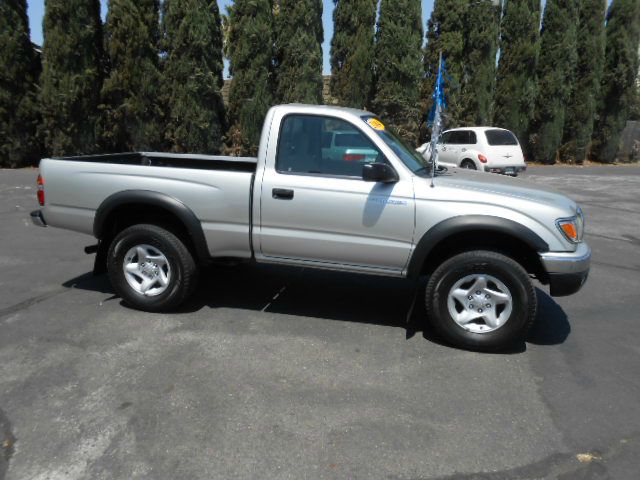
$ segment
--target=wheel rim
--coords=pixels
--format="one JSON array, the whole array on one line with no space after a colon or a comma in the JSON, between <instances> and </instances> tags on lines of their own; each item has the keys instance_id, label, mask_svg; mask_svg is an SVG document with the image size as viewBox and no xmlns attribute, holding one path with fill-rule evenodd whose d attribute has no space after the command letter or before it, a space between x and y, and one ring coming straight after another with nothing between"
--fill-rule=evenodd
<instances>
[{"instance_id":1,"label":"wheel rim","mask_svg":"<svg viewBox=\"0 0 640 480\"><path fill-rule=\"evenodd\" d=\"M476 168L474 164L470 162L467 161L463 163L462 168L466 169L475 170L476 170Z\"/></svg>"},{"instance_id":2,"label":"wheel rim","mask_svg":"<svg viewBox=\"0 0 640 480\"><path fill-rule=\"evenodd\" d=\"M512 296L505 284L493 276L485 274L471 274L457 281L450 290L448 297L448 310L453 320L462 328L470 332L482 334L492 332L500 328L506 324L512 312L513 304Z\"/></svg>"},{"instance_id":3,"label":"wheel rim","mask_svg":"<svg viewBox=\"0 0 640 480\"><path fill-rule=\"evenodd\" d=\"M129 249L124 258L123 265L123 270L126 281L133 290L142 295L149 297L158 296L165 292L169 286L171 279L171 268L167 258L158 248L145 244L141 244Z\"/></svg>"}]
</instances>

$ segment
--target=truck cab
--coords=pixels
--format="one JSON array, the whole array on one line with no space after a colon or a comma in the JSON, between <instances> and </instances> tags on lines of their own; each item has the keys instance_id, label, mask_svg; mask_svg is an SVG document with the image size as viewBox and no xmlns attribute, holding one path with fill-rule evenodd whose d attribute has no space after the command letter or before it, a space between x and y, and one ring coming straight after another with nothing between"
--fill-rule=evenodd
<instances>
[{"instance_id":1,"label":"truck cab","mask_svg":"<svg viewBox=\"0 0 640 480\"><path fill-rule=\"evenodd\" d=\"M271 125L271 134L279 132L279 141L260 150L257 175L262 179L253 194L262 201L254 206L254 215L258 221L254 229L254 243L258 245L256 259L281 263L306 264L348 270L401 276L406 267L413 242L415 205L411 173L404 169L396 170L389 158L393 153L375 135L359 111L354 114L345 109L298 106L271 110L265 125ZM363 176L364 166L383 163L396 173L393 182L367 182ZM333 139L328 149L320 141L329 137ZM416 167L423 168L417 159L413 159Z\"/></svg>"}]
</instances>

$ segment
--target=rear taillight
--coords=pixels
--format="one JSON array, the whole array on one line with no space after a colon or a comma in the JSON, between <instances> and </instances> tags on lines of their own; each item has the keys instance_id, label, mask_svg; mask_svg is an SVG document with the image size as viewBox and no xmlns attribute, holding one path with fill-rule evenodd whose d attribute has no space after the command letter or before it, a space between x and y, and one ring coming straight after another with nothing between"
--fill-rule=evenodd
<instances>
[{"instance_id":1,"label":"rear taillight","mask_svg":"<svg viewBox=\"0 0 640 480\"><path fill-rule=\"evenodd\" d=\"M487 163L487 157L481 154L478 154L478 158L480 162L485 163Z\"/></svg>"},{"instance_id":2,"label":"rear taillight","mask_svg":"<svg viewBox=\"0 0 640 480\"><path fill-rule=\"evenodd\" d=\"M40 205L40 206L44 206L45 204L45 197L44 184L45 184L44 180L41 175L38 175L37 180L37 198Z\"/></svg>"},{"instance_id":3,"label":"rear taillight","mask_svg":"<svg viewBox=\"0 0 640 480\"><path fill-rule=\"evenodd\" d=\"M362 154L344 154L343 159L345 161L361 161L365 159L365 156Z\"/></svg>"}]
</instances>

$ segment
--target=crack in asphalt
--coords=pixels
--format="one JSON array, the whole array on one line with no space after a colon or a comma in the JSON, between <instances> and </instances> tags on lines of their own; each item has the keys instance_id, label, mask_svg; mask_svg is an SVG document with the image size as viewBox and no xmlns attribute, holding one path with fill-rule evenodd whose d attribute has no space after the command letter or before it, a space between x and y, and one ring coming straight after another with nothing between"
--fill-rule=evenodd
<instances>
[{"instance_id":1,"label":"crack in asphalt","mask_svg":"<svg viewBox=\"0 0 640 480\"><path fill-rule=\"evenodd\" d=\"M612 237L607 235L592 233L590 232L586 234L587 238L593 237L600 238L611 241L621 242L635 244L637 243L640 244L640 241L628 235L625 235L620 238Z\"/></svg>"},{"instance_id":2,"label":"crack in asphalt","mask_svg":"<svg viewBox=\"0 0 640 480\"><path fill-rule=\"evenodd\" d=\"M492 472L477 472L465 474L456 473L444 476L424 478L415 478L411 480L521 480L547 478L566 479L575 478L575 473L589 474L588 478L611 478L604 461L610 460L622 452L621 451L635 444L640 437L640 433L636 432L612 443L604 452L592 451L588 454L593 460L584 463L577 459L580 454L564 453L556 453L534 462L518 467ZM389 480L395 480L395 477L388 477Z\"/></svg>"},{"instance_id":3,"label":"crack in asphalt","mask_svg":"<svg viewBox=\"0 0 640 480\"><path fill-rule=\"evenodd\" d=\"M608 205L604 205L600 203L596 202L582 200L578 203L588 205L593 207L612 210L617 211L628 213L636 214L640 214L640 211L625 208L617 207L613 207Z\"/></svg>"},{"instance_id":4,"label":"crack in asphalt","mask_svg":"<svg viewBox=\"0 0 640 480\"><path fill-rule=\"evenodd\" d=\"M11 306L0 309L0 320L26 309L32 306L69 291L67 287L61 286L53 290L37 296L31 297L23 301Z\"/></svg>"},{"instance_id":5,"label":"crack in asphalt","mask_svg":"<svg viewBox=\"0 0 640 480\"><path fill-rule=\"evenodd\" d=\"M575 474L579 472L583 474L585 478L611 478L604 462L620 453L622 449L630 445L638 436L621 440L610 447L605 454L595 451L587 455L594 460L587 462L581 462L577 456L581 454L561 453L555 453L535 462L518 467L492 472L457 473L440 477L416 478L411 480L529 480L546 478L567 479L575 478ZM395 480L395 477L388 477L389 480Z\"/></svg>"},{"instance_id":6,"label":"crack in asphalt","mask_svg":"<svg viewBox=\"0 0 640 480\"><path fill-rule=\"evenodd\" d=\"M568 463L575 457L568 453L557 453L546 457L543 459L523 466L500 471L488 472L477 472L465 474L455 473L451 475L436 477L432 477L428 480L510 480L534 478L546 478L553 473L554 469ZM427 480L426 478L415 478L414 480Z\"/></svg>"},{"instance_id":7,"label":"crack in asphalt","mask_svg":"<svg viewBox=\"0 0 640 480\"><path fill-rule=\"evenodd\" d=\"M633 267L626 266L613 264L604 262L597 262L592 260L591 262L593 265L597 265L607 267L621 269L634 272L640 271L640 267L637 266Z\"/></svg>"},{"instance_id":8,"label":"crack in asphalt","mask_svg":"<svg viewBox=\"0 0 640 480\"><path fill-rule=\"evenodd\" d=\"M0 480L4 480L7 472L10 460L14 452L14 447L16 440L11 430L11 426L7 417L3 410L0 408Z\"/></svg>"}]
</instances>

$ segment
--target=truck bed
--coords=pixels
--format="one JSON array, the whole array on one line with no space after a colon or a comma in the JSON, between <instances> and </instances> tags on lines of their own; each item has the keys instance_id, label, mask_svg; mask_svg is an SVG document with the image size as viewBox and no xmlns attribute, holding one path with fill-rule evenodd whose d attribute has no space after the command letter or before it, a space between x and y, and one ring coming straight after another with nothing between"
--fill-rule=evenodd
<instances>
[{"instance_id":1,"label":"truck bed","mask_svg":"<svg viewBox=\"0 0 640 480\"><path fill-rule=\"evenodd\" d=\"M257 164L256 158L145 152L42 159L40 170L45 182L46 204L41 211L48 226L64 228L92 235L97 211L110 196L124 192L154 192L173 198L188 207L200 221L210 255L214 257L234 257L247 258L251 256L250 236L251 187Z\"/></svg>"}]
</instances>

